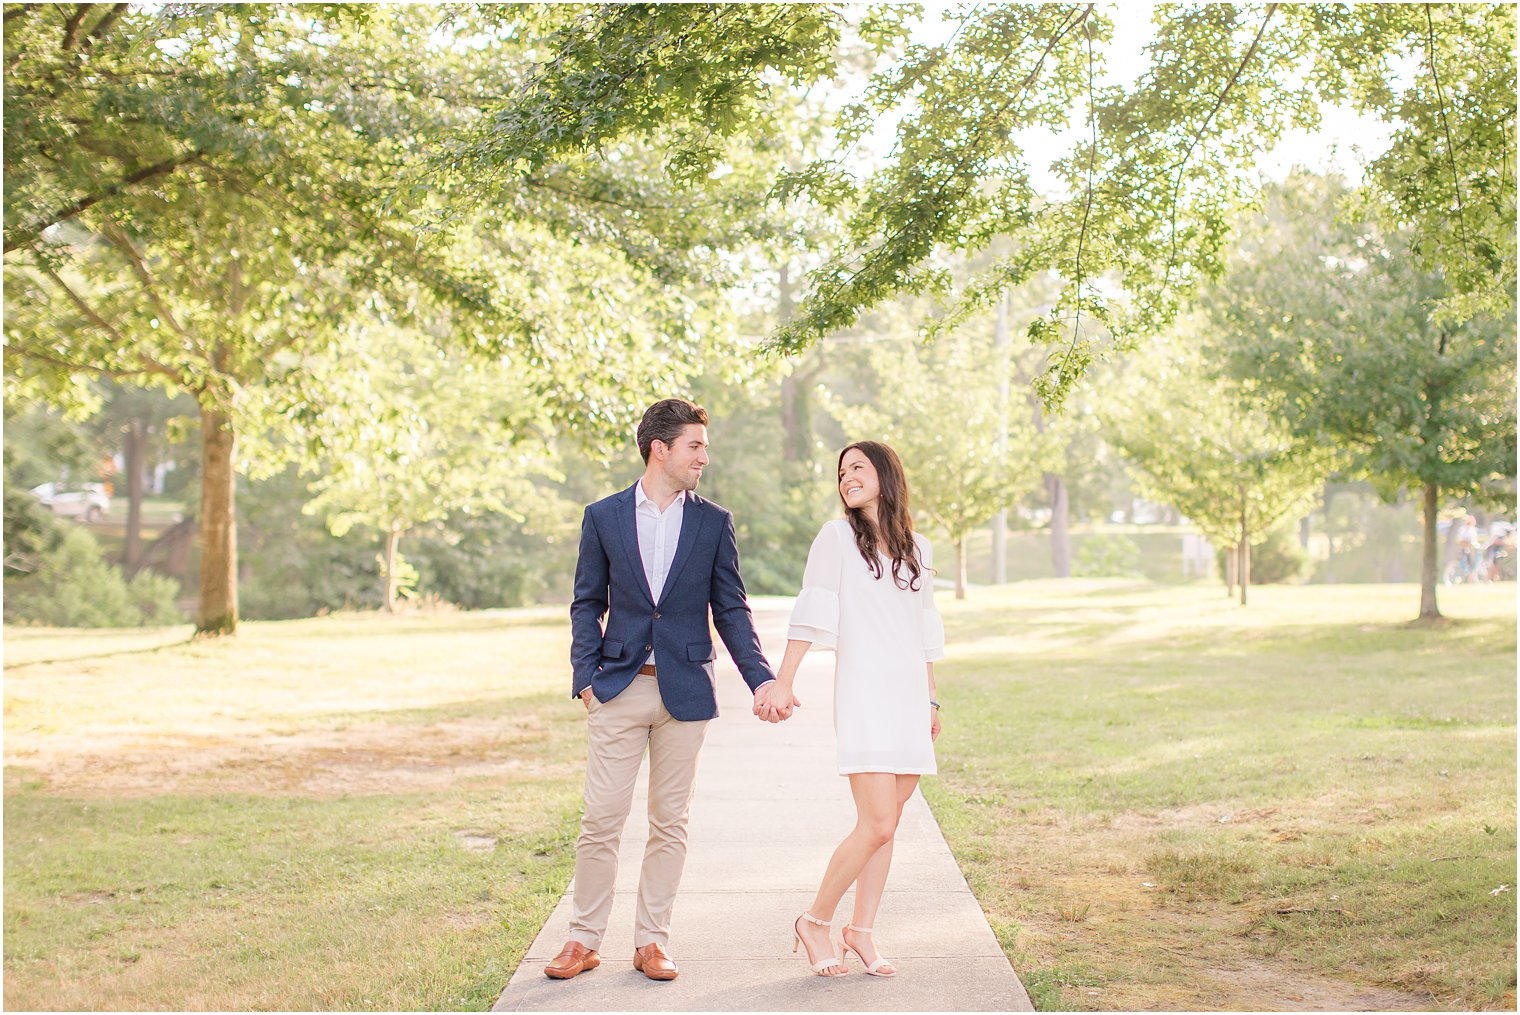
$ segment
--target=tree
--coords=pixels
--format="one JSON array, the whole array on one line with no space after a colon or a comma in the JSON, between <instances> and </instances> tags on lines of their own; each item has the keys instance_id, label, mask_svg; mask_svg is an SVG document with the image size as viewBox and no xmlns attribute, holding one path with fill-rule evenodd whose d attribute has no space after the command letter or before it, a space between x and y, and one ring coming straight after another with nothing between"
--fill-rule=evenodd
<instances>
[{"instance_id":1,"label":"tree","mask_svg":"<svg viewBox=\"0 0 1520 1015\"><path fill-rule=\"evenodd\" d=\"M1052 406L1061 403L1095 356L1082 322L1098 322L1123 341L1146 337L1170 319L1200 281L1218 275L1237 203L1253 194L1253 161L1289 128L1315 125L1319 98L1352 98L1397 124L1394 149L1373 164L1392 214L1420 221L1426 260L1450 269L1454 296L1501 302L1514 288L1514 9L1507 5L1267 5L1159 6L1150 67L1133 88L1094 84L1114 27L1099 5L978 4L955 13L949 42L902 47L915 17L914 7L871 7L854 29L886 58L839 118L837 151L779 175L773 196L838 210L847 217L846 238L811 276L811 290L774 339L775 348L792 354L856 321L862 312L902 293L953 294L953 278L937 261L943 249L974 252L1011 237L1010 254L957 292L945 328L990 306L1011 286L1053 270L1063 283L1059 297L1026 333L1054 350L1038 390ZM718 162L716 139L766 131L765 99L786 82L802 88L832 75L831 51L847 28L840 9L810 5L630 5L566 9L546 61L506 98L468 149L476 165L528 168L545 158L597 152L622 139L640 136L664 144L673 176L702 175ZM1074 128L1053 160L1067 192L1039 197L1031 184L1024 130ZM879 121L898 122L892 155L861 178L845 156ZM1398 74L1408 60L1419 67L1406 85ZM1105 277L1122 282L1122 294L1094 284ZM1458 317L1471 314L1470 301L1451 303ZM1446 228L1455 208L1459 229Z\"/></svg>"},{"instance_id":2,"label":"tree","mask_svg":"<svg viewBox=\"0 0 1520 1015\"><path fill-rule=\"evenodd\" d=\"M1440 309L1450 293L1442 276L1425 271L1411 246L1421 234L1391 232L1342 213L1352 194L1336 179L1300 175L1268 190L1266 208L1245 227L1223 287L1209 305L1219 332L1221 361L1271 415L1290 428L1296 438L1345 448L1354 467L1390 499L1405 485L1423 490L1424 525L1420 618L1440 617L1435 591L1439 574L1436 528L1440 496L1512 494L1516 472L1515 345L1513 306L1502 318L1478 317L1462 322Z\"/></svg>"},{"instance_id":3,"label":"tree","mask_svg":"<svg viewBox=\"0 0 1520 1015\"><path fill-rule=\"evenodd\" d=\"M319 476L310 485L314 496L302 510L324 516L333 535L341 537L357 525L378 530L384 542L379 560L385 610L395 612L404 566L399 551L402 537L459 514L498 513L518 521L553 519L568 513L553 494L534 481L559 478L546 451L550 410L529 388L526 377L504 363L482 360L449 348L440 335L422 333L370 314L350 326L362 334L343 356L317 367L330 373L329 417L336 412L347 417L339 425L322 428L332 434L314 465Z\"/></svg>"},{"instance_id":4,"label":"tree","mask_svg":"<svg viewBox=\"0 0 1520 1015\"><path fill-rule=\"evenodd\" d=\"M836 396L827 400L828 411L845 427L847 440L870 439L890 444L902 458L911 486L913 512L925 514L944 530L955 548L955 598L966 598L966 537L1036 484L1048 463L1043 444L1029 417L1016 412L1003 421L1000 376L1009 369L1005 350L994 356L990 321L945 334L928 346L900 333L871 343L868 353L873 375L865 382L868 402L850 405ZM1000 452L998 437L1006 424L1006 439Z\"/></svg>"},{"instance_id":5,"label":"tree","mask_svg":"<svg viewBox=\"0 0 1520 1015\"><path fill-rule=\"evenodd\" d=\"M7 299L6 340L21 384L61 402L90 373L192 394L200 407L202 452L200 632L230 633L237 621L235 474L251 441L312 454L347 437L306 360L344 352L345 325L378 304L400 320L416 290L457 316L446 337L489 361L508 361L569 428L591 440L621 439L630 427L631 405L651 389L680 382L709 348L724 294L704 282L725 230L768 229L763 219L738 228L728 206L695 191L674 196L645 152L625 147L617 166L542 165L535 173L474 191L427 160L442 138L462 135L494 89L511 85L534 38L467 17L441 18L427 9L329 5L171 7L161 11L77 9L78 33L23 4L6 10ZM471 241L482 221L500 223L499 244L485 255ZM741 157L728 188L742 190L749 171ZM464 196L491 198L485 211L472 213ZM541 15L513 9L530 30Z\"/></svg>"},{"instance_id":6,"label":"tree","mask_svg":"<svg viewBox=\"0 0 1520 1015\"><path fill-rule=\"evenodd\" d=\"M1236 383L1210 372L1199 349L1197 321L1187 321L1164 339L1158 340L1131 364L1109 419L1113 441L1137 471L1138 484L1148 498L1177 507L1213 541L1233 548L1234 564L1228 571L1239 584L1241 605L1248 604L1251 540L1304 506L1313 497L1333 463L1333 451L1295 434L1279 419L1252 404Z\"/></svg>"},{"instance_id":7,"label":"tree","mask_svg":"<svg viewBox=\"0 0 1520 1015\"><path fill-rule=\"evenodd\" d=\"M415 34L430 26L414 12L390 11L360 32L366 13L339 8L217 7L176 16L80 4L61 31L46 12L15 4L6 11L6 296L19 313L6 317L7 362L60 394L83 373L123 379L195 396L200 411L202 451L200 633L231 633L237 620L234 482L238 433L277 422L253 418L243 405L248 391L270 385L298 390L301 372L280 354L298 356L334 342L335 326L375 289L398 277L420 277L462 301L470 296L457 273L388 217L393 175L417 147L417 129L458 116L460 90L443 87L451 52L445 45L415 46Z\"/></svg>"},{"instance_id":8,"label":"tree","mask_svg":"<svg viewBox=\"0 0 1520 1015\"><path fill-rule=\"evenodd\" d=\"M116 482L116 495L126 497L128 504L121 564L128 577L135 575L142 563L142 511L148 474L151 468L150 455L156 447L161 451L173 421L195 412L195 404L186 398L170 399L159 390L106 382L101 385L101 407L93 422L100 434L104 451L120 451L123 463Z\"/></svg>"}]
</instances>

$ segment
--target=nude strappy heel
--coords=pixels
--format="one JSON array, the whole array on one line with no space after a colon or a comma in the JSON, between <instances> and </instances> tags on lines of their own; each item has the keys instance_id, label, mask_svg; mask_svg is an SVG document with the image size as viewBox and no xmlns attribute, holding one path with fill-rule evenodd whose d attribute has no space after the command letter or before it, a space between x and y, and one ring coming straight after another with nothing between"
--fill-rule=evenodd
<instances>
[{"instance_id":1,"label":"nude strappy heel","mask_svg":"<svg viewBox=\"0 0 1520 1015\"><path fill-rule=\"evenodd\" d=\"M851 944L848 939L844 937L843 942L844 948L848 951L853 951L866 967L865 972L870 975L888 978L896 975L897 971L881 972L882 967L891 965L888 959L879 956L875 962L867 964L865 957L859 948ZM858 927L849 922L843 930L861 934L872 934L874 929L867 927Z\"/></svg>"},{"instance_id":2,"label":"nude strappy heel","mask_svg":"<svg viewBox=\"0 0 1520 1015\"><path fill-rule=\"evenodd\" d=\"M847 972L842 956L831 955L824 959L814 962L810 948L806 952L811 971L816 975L830 975L823 971L833 967L841 968L842 973ZM831 924L821 920L804 911L794 922L794 954L803 943L800 932L800 923L805 920L814 925L829 928Z\"/></svg>"}]
</instances>

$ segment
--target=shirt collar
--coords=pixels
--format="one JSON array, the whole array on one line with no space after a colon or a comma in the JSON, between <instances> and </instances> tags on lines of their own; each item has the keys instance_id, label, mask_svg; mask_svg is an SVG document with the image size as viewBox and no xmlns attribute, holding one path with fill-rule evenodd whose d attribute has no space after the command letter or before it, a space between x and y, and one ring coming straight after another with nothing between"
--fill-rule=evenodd
<instances>
[{"instance_id":1,"label":"shirt collar","mask_svg":"<svg viewBox=\"0 0 1520 1015\"><path fill-rule=\"evenodd\" d=\"M651 505L658 511L658 505L646 494L641 479L636 482L635 493L636 509L640 508L647 503ZM680 503L684 507L686 500L687 491L680 490L672 504Z\"/></svg>"}]
</instances>

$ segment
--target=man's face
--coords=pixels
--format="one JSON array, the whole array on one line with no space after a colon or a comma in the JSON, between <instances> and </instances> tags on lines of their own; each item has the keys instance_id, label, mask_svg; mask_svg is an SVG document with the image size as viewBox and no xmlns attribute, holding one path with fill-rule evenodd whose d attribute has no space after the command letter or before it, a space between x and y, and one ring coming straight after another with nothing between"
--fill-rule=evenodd
<instances>
[{"instance_id":1,"label":"man's face","mask_svg":"<svg viewBox=\"0 0 1520 1015\"><path fill-rule=\"evenodd\" d=\"M708 463L708 436L706 426L699 424L688 424L667 448L660 462L661 471L678 490L696 490L700 481L702 470ZM662 442L655 442L656 451L663 446Z\"/></svg>"}]
</instances>

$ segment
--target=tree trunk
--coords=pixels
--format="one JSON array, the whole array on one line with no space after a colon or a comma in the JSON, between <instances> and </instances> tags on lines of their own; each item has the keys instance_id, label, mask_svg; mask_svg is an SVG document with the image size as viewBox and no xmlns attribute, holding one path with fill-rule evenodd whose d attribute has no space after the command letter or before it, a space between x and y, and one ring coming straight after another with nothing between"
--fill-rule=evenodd
<instances>
[{"instance_id":1,"label":"tree trunk","mask_svg":"<svg viewBox=\"0 0 1520 1015\"><path fill-rule=\"evenodd\" d=\"M145 421L134 417L128 426L124 449L125 466L127 474L128 513L127 517L123 558L124 572L130 576L137 572L142 551L141 522L147 437Z\"/></svg>"},{"instance_id":2,"label":"tree trunk","mask_svg":"<svg viewBox=\"0 0 1520 1015\"><path fill-rule=\"evenodd\" d=\"M806 452L803 446L805 425L799 417L799 406L806 401L800 397L799 380L793 372L782 378L780 396L783 433L782 438L782 461L788 463L806 460ZM783 325L789 322L793 314L793 304L789 272L790 264L784 262L779 266L778 281L777 321Z\"/></svg>"},{"instance_id":3,"label":"tree trunk","mask_svg":"<svg viewBox=\"0 0 1520 1015\"><path fill-rule=\"evenodd\" d=\"M1239 557L1238 544L1228 548L1225 554L1225 578L1227 586L1227 599L1233 599L1237 580Z\"/></svg>"},{"instance_id":4,"label":"tree trunk","mask_svg":"<svg viewBox=\"0 0 1520 1015\"><path fill-rule=\"evenodd\" d=\"M1071 577L1072 551L1070 537L1069 506L1067 491L1062 475L1047 473L1045 479L1051 513L1052 562L1056 578Z\"/></svg>"},{"instance_id":5,"label":"tree trunk","mask_svg":"<svg viewBox=\"0 0 1520 1015\"><path fill-rule=\"evenodd\" d=\"M965 539L962 537L955 540L954 545L956 557L955 598L959 600L966 598L966 552Z\"/></svg>"},{"instance_id":6,"label":"tree trunk","mask_svg":"<svg viewBox=\"0 0 1520 1015\"><path fill-rule=\"evenodd\" d=\"M1442 617L1437 605L1436 590L1438 575L1437 535L1438 489L1435 484L1426 484L1424 488L1424 531L1421 576L1421 587L1419 619L1436 619ZM1453 530L1457 524L1453 521Z\"/></svg>"},{"instance_id":7,"label":"tree trunk","mask_svg":"<svg viewBox=\"0 0 1520 1015\"><path fill-rule=\"evenodd\" d=\"M401 532L398 528L393 527L387 532L384 561L384 598L385 610L389 613L396 613L397 597L396 563Z\"/></svg>"},{"instance_id":8,"label":"tree trunk","mask_svg":"<svg viewBox=\"0 0 1520 1015\"><path fill-rule=\"evenodd\" d=\"M1250 561L1249 526L1246 511L1242 508L1240 523L1240 536L1239 547L1241 560L1239 574L1240 596L1240 603L1243 607L1248 604L1248 591L1250 584ZM1242 491L1242 502L1245 499Z\"/></svg>"},{"instance_id":9,"label":"tree trunk","mask_svg":"<svg viewBox=\"0 0 1520 1015\"><path fill-rule=\"evenodd\" d=\"M1336 550L1334 534L1331 522L1331 511L1333 496L1330 485L1326 483L1323 492L1323 511L1325 523L1325 532L1327 539L1327 555L1325 563L1324 581L1328 584L1335 584L1334 565Z\"/></svg>"},{"instance_id":10,"label":"tree trunk","mask_svg":"<svg viewBox=\"0 0 1520 1015\"><path fill-rule=\"evenodd\" d=\"M1007 523L1007 509L1003 508L995 515L991 524L991 551L992 555L993 583L998 585L1005 584L1007 580L1007 556L1006 545Z\"/></svg>"},{"instance_id":11,"label":"tree trunk","mask_svg":"<svg viewBox=\"0 0 1520 1015\"><path fill-rule=\"evenodd\" d=\"M1243 607L1248 604L1248 591L1251 580L1251 563L1249 542L1244 538L1240 545L1240 574L1239 578L1240 596L1240 603Z\"/></svg>"},{"instance_id":12,"label":"tree trunk","mask_svg":"<svg viewBox=\"0 0 1520 1015\"><path fill-rule=\"evenodd\" d=\"M202 445L202 493L199 525L200 541L200 586L196 631L197 635L220 635L234 633L237 625L237 557L235 499L235 435L230 414L219 410L201 408Z\"/></svg>"},{"instance_id":13,"label":"tree trunk","mask_svg":"<svg viewBox=\"0 0 1520 1015\"><path fill-rule=\"evenodd\" d=\"M993 344L995 351L995 363L999 378L998 429L994 450L999 462L1004 462L1007 449L1010 384L1007 356L1010 341L1009 314L1011 294L1006 290L999 299L994 326ZM1006 541L1008 513L1006 504L995 515L992 534L993 584L1004 585L1007 580L1007 552ZM1037 406L1034 410L1034 423L1038 431L1043 431L1042 410Z\"/></svg>"}]
</instances>

